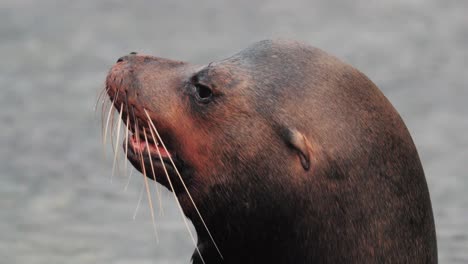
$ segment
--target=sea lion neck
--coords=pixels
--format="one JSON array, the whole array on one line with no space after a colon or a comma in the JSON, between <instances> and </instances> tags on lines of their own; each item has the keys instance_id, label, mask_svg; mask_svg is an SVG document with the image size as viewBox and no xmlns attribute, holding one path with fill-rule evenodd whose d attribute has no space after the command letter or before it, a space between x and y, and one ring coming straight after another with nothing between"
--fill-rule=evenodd
<instances>
[{"instance_id":1,"label":"sea lion neck","mask_svg":"<svg viewBox=\"0 0 468 264\"><path fill-rule=\"evenodd\" d=\"M317 233L314 225L310 225L309 219L311 215L306 208L306 204L311 203L296 193L285 190L281 184L269 183L266 190L257 189L241 188L244 184L241 181L237 187L231 183L230 190L219 189L211 191L209 204L203 205L201 209L207 225L224 259L222 260L204 227L197 218L189 214L188 216L193 222L198 238L198 247L205 263L307 263L299 261L311 258L307 245L311 234ZM202 263L197 251L195 250L193 257L195 263ZM298 262L289 262L297 257ZM237 192L235 200L231 198Z\"/></svg>"}]
</instances>

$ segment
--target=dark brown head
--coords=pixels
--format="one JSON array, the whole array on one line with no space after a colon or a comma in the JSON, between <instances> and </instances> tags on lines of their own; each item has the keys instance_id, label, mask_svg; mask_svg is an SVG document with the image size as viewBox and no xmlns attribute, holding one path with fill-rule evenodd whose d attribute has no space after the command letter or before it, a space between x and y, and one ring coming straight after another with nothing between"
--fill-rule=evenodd
<instances>
[{"instance_id":1,"label":"dark brown head","mask_svg":"<svg viewBox=\"0 0 468 264\"><path fill-rule=\"evenodd\" d=\"M117 110L123 109L122 118L125 123L129 119L128 127L133 134L129 140L128 158L136 168L143 172L140 160L140 152L146 162L145 171L152 178L152 169L148 159L144 133L149 143L159 142L155 131L150 128L154 125L167 149L167 153L160 144L159 149L175 184L176 192L182 200L185 194L179 180L175 177L174 167L166 156L172 157L192 196L209 195L214 187L231 189L230 181L238 182L242 177L246 181L265 181L264 175L271 170L276 174L283 170L305 175L310 168L309 155L305 137L298 131L287 127L271 116L278 110L278 100L281 95L277 91L275 97L271 96L258 84L253 70L256 66L253 62L240 61L237 57L203 66L191 65L187 63L138 54L130 54L119 59L110 71L106 81L107 91ZM157 155L157 149L153 144L149 144L157 181L170 188ZM290 162L281 169L275 164ZM258 176L256 171L264 171Z\"/></svg>"},{"instance_id":2,"label":"dark brown head","mask_svg":"<svg viewBox=\"0 0 468 264\"><path fill-rule=\"evenodd\" d=\"M201 253L206 259L218 264L219 256L204 227L208 226L227 263L258 263L271 261L276 263L347 262L378 262L385 259L395 261L421 258L432 262L436 257L435 236L430 202L422 168L412 140L399 115L375 85L357 70L320 50L293 41L261 41L227 59L201 66L149 56L133 54L120 58L107 77L107 91L117 110L122 109L122 118L132 132L127 157L138 170L153 178L171 190L172 184L186 214L193 222L197 231ZM190 197L207 223L201 222ZM201 261L196 253L193 262ZM163 172L166 167L169 177Z\"/></svg>"}]
</instances>

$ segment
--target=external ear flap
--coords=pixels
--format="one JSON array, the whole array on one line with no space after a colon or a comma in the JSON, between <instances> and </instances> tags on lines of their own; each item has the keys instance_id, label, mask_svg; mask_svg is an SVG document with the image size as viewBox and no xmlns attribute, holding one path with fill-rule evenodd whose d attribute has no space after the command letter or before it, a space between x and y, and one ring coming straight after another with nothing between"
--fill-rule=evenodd
<instances>
[{"instance_id":1,"label":"external ear flap","mask_svg":"<svg viewBox=\"0 0 468 264\"><path fill-rule=\"evenodd\" d=\"M297 151L300 159L301 164L306 171L310 169L310 160L311 146L309 142L305 136L300 132L294 128L287 128L283 130L283 137L288 145L293 148Z\"/></svg>"}]
</instances>

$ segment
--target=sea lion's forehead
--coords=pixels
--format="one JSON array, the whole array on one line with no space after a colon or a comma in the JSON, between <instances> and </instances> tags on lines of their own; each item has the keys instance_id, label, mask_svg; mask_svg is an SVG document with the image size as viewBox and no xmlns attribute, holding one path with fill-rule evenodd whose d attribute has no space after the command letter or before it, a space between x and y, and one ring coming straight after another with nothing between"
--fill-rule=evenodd
<instances>
[{"instance_id":1,"label":"sea lion's forehead","mask_svg":"<svg viewBox=\"0 0 468 264\"><path fill-rule=\"evenodd\" d=\"M313 47L296 41L278 40L265 40L256 43L240 51L233 56L227 59L229 61L235 63L241 63L255 65L259 64L274 63L279 62L277 63L285 62L284 60L296 62L297 59L301 60L309 57L314 54L317 54L319 50Z\"/></svg>"}]
</instances>

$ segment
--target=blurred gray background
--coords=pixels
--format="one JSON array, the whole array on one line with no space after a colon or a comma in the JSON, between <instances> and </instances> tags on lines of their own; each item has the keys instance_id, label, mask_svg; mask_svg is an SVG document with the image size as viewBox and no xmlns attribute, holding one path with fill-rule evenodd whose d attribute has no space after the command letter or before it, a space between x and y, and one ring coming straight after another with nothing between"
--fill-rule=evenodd
<instances>
[{"instance_id":1,"label":"blurred gray background","mask_svg":"<svg viewBox=\"0 0 468 264\"><path fill-rule=\"evenodd\" d=\"M125 192L126 176L118 175L111 184L112 156L109 144L105 148L107 158L103 157L99 114L93 108L109 67L122 55L135 51L198 63L206 63L226 57L261 39L277 37L298 39L319 47L350 63L368 75L384 92L401 114L412 134L420 153L431 193L438 237L439 258L441 263L468 263L468 181L466 168L468 159L468 1L433 0L351 1L225 1L214 0L192 1L171 0L165 1L0 1L0 163L0 263L187 263L194 248L173 199L168 193L164 194L164 216L157 216L159 243L154 239L147 202L143 201L136 220L132 220L143 181L141 175L135 174Z\"/></svg>"}]
</instances>

